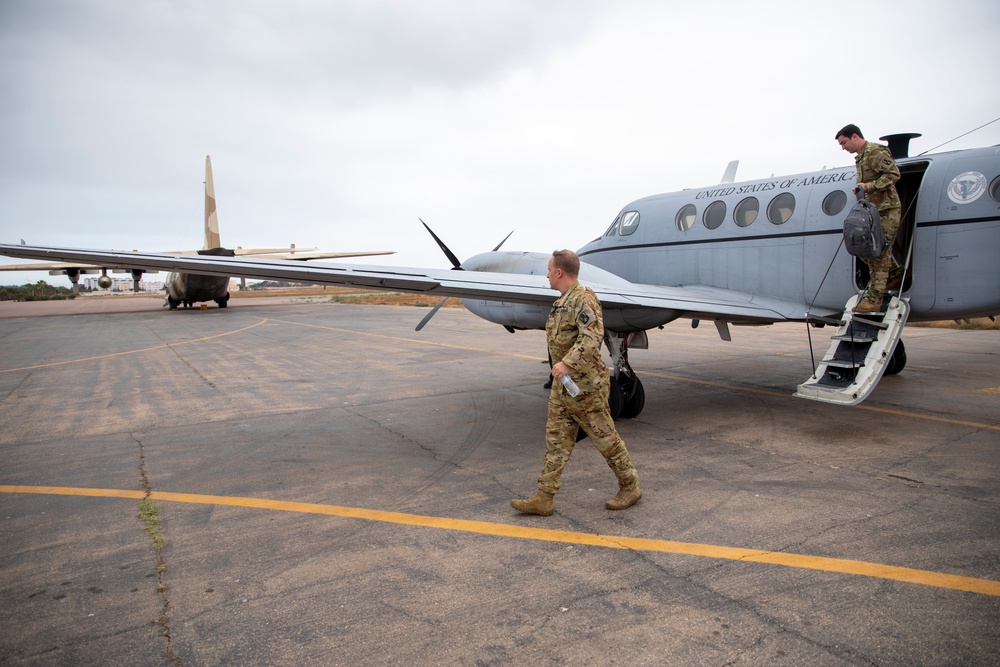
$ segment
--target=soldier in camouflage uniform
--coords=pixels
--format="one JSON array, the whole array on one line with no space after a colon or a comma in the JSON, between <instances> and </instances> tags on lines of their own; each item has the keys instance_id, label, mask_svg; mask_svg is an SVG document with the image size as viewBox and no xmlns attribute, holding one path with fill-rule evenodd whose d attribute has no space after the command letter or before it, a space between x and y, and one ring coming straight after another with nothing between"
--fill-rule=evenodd
<instances>
[{"instance_id":1,"label":"soldier in camouflage uniform","mask_svg":"<svg viewBox=\"0 0 1000 667\"><path fill-rule=\"evenodd\" d=\"M620 510L634 505L641 497L637 475L624 442L617 433L609 411L610 372L600 355L604 334L601 305L593 291L577 282L579 259L573 251L561 250L553 253L548 266L550 286L562 293L553 306L546 325L547 340L550 357L553 361L552 374L556 380L550 391L546 429L546 450L542 472L538 479L538 493L530 499L511 501L512 506L521 512L546 516L553 514L553 496L559 491L561 475L575 446L579 429L583 429L606 460L618 479L619 493L604 503L607 509ZM560 379L568 374L581 390L577 397L570 396Z\"/></svg>"},{"instance_id":2,"label":"soldier in camouflage uniform","mask_svg":"<svg viewBox=\"0 0 1000 667\"><path fill-rule=\"evenodd\" d=\"M865 298L855 307L855 312L881 312L884 292L891 273L898 281L898 276L892 256L892 248L900 223L901 203L894 184L900 179L900 172L888 148L883 145L866 141L858 127L852 124L840 129L835 138L844 150L856 154L857 184L863 191L865 196L879 211L882 227L887 243L885 251L875 260L865 260L871 276Z\"/></svg>"}]
</instances>

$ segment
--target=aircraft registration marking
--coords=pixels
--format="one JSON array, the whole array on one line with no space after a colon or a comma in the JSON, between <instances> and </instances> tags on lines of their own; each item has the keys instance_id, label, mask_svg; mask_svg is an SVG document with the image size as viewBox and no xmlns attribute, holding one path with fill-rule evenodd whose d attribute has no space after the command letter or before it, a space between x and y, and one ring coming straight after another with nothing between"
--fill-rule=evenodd
<instances>
[{"instance_id":1,"label":"aircraft registration marking","mask_svg":"<svg viewBox=\"0 0 1000 667\"><path fill-rule=\"evenodd\" d=\"M150 492L148 496L151 500L192 504L228 506L331 516L495 536L637 551L667 553L772 565L877 578L1000 597L1000 581L984 579L855 560L696 543L536 528L525 526L420 515L352 507L257 498L164 492ZM133 490L40 486L0 485L0 493L101 497L141 500L147 497L146 491Z\"/></svg>"}]
</instances>

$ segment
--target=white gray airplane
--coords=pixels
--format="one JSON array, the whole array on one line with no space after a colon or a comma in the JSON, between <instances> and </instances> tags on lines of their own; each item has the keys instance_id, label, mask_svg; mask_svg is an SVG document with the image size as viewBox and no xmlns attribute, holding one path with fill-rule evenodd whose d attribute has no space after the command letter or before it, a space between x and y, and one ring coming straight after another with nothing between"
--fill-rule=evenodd
<instances>
[{"instance_id":1,"label":"white gray airplane","mask_svg":"<svg viewBox=\"0 0 1000 667\"><path fill-rule=\"evenodd\" d=\"M206 156L205 192L204 244L202 250L175 251L167 254L194 254L227 257L255 256L264 258L302 261L376 255L394 254L394 251L329 252L323 253L311 252L317 248L296 248L294 244L287 248L246 249L239 247L232 249L223 247L221 241L214 188L214 182L210 156ZM230 276L196 274L177 271L169 274L165 282L166 297L165 305L175 310L178 306L192 307L194 303L213 301L220 307L226 307L230 297L229 288ZM78 292L78 281L82 274L102 274L97 282L99 287L106 289L112 285L112 281L107 275L107 271L122 272L127 271L112 263L99 262L92 264L86 263L69 262L0 265L0 271L48 271L50 275L66 275L72 283L74 292ZM158 271L132 267L131 272L136 292L144 273Z\"/></svg>"},{"instance_id":2,"label":"white gray airplane","mask_svg":"<svg viewBox=\"0 0 1000 667\"><path fill-rule=\"evenodd\" d=\"M906 270L901 291L891 294L879 315L855 315L852 310L867 283L867 267L843 250L843 222L854 198L854 166L734 183L735 165L731 164L721 184L642 198L624 206L604 233L580 249L582 282L593 288L603 304L606 336L614 379L610 401L613 414L632 418L643 410L645 392L629 361L628 350L648 346L646 331L681 318L713 321L722 339L731 340L730 325L758 325L795 321L837 328L826 354L816 360L814 374L795 391L798 396L841 404L864 401L884 373L897 373L905 367L905 350L899 337L906 322L973 318L1000 314L1000 146L905 157L909 134L888 138L902 175L897 185L904 213L894 252ZM542 329L556 295L545 280L550 254L493 250L460 262L441 244L454 265L452 270L321 263L304 266L296 262L247 257L227 258L1 245L0 253L17 257L98 263L130 269L159 269L354 286L462 298L466 309L509 330Z\"/></svg>"}]
</instances>

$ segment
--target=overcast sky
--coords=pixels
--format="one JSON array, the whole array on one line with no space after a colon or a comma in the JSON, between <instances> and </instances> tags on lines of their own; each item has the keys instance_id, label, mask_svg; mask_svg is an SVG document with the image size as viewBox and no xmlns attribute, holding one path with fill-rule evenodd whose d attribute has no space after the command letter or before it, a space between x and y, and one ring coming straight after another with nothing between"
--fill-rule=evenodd
<instances>
[{"instance_id":1,"label":"overcast sky","mask_svg":"<svg viewBox=\"0 0 1000 667\"><path fill-rule=\"evenodd\" d=\"M929 150L1000 116L1000 4L993 0L790 2L701 1L681 3L634 1L287 0L273 1L0 0L0 242L169 251L202 247L204 157L212 155L222 241L226 246L270 247L292 243L329 250L397 250L376 263L443 267L449 264L417 221L421 216L460 258L490 249L515 228L504 249L548 251L558 247L578 248L603 232L624 204L641 196L718 183L729 160L740 159L737 181L853 164L832 138L837 128L854 121L872 139L894 132L921 132L910 153ZM1000 123L994 123L941 149L1000 144ZM0 285L39 280L68 285L68 281L41 274L0 274Z\"/></svg>"}]
</instances>

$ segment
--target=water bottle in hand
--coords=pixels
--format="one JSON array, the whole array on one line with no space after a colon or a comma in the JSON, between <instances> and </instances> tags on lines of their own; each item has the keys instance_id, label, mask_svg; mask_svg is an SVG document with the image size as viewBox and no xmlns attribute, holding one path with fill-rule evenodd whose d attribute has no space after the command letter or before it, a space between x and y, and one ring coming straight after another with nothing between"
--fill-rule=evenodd
<instances>
[{"instance_id":1,"label":"water bottle in hand","mask_svg":"<svg viewBox=\"0 0 1000 667\"><path fill-rule=\"evenodd\" d=\"M570 377L568 374L561 376L560 380L564 387L571 397L575 397L580 394L580 390L574 381Z\"/></svg>"}]
</instances>

